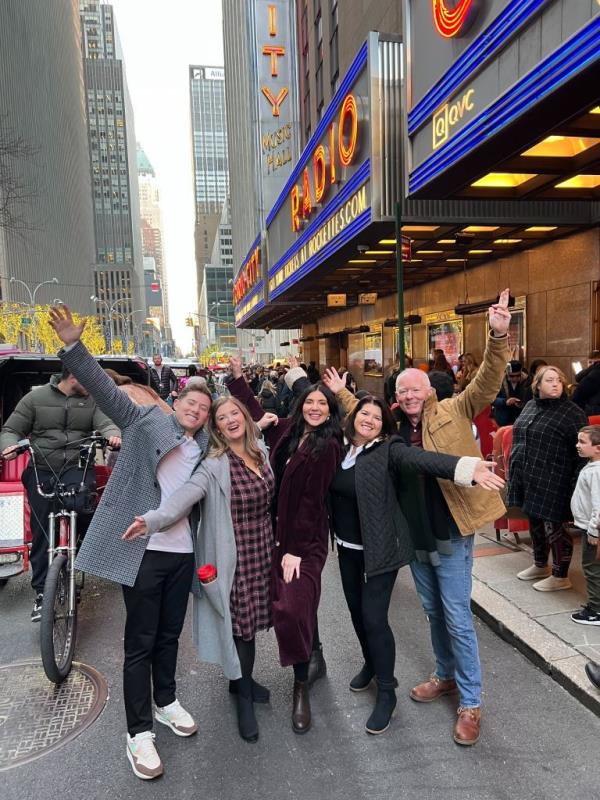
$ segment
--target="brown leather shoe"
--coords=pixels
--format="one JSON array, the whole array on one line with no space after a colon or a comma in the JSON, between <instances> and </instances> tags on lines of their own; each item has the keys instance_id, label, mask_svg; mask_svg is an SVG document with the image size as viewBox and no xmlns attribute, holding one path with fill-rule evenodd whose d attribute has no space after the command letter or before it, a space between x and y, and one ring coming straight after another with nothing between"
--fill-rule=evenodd
<instances>
[{"instance_id":1,"label":"brown leather shoe","mask_svg":"<svg viewBox=\"0 0 600 800\"><path fill-rule=\"evenodd\" d=\"M469 708L465 708L459 707L457 712L458 718L454 728L454 740L458 745L470 746L476 744L480 737L481 711L479 707Z\"/></svg>"},{"instance_id":2,"label":"brown leather shoe","mask_svg":"<svg viewBox=\"0 0 600 800\"><path fill-rule=\"evenodd\" d=\"M311 713L308 682L294 681L293 692L292 727L295 733L300 734L306 733L311 728Z\"/></svg>"},{"instance_id":3,"label":"brown leather shoe","mask_svg":"<svg viewBox=\"0 0 600 800\"><path fill-rule=\"evenodd\" d=\"M410 694L411 699L417 702L431 702L442 696L452 694L457 691L457 686L454 679L441 679L434 675L432 675L429 680L418 685L411 689Z\"/></svg>"}]
</instances>

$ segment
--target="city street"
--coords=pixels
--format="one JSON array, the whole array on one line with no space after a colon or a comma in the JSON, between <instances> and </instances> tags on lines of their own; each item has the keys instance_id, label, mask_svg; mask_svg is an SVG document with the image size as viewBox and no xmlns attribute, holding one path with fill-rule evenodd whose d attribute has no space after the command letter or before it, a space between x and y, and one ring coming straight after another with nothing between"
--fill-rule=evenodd
<instances>
[{"instance_id":1,"label":"city street","mask_svg":"<svg viewBox=\"0 0 600 800\"><path fill-rule=\"evenodd\" d=\"M65 746L27 764L7 770L2 776L4 800L39 796L41 788L54 797L93 800L103 798L164 797L237 800L243 798L318 800L397 798L497 800L512 798L550 800L572 796L598 797L598 771L594 753L600 732L600 720L478 620L477 624L484 672L484 719L480 743L472 748L459 748L451 738L456 706L452 697L426 706L413 703L406 694L411 685L428 674L431 664L427 624L414 593L408 569L401 571L392 602L392 617L398 649L396 674L400 683L398 709L389 732L372 738L363 731L373 698L371 691L356 695L349 692L346 685L361 663L340 586L334 554L326 567L320 614L321 632L329 673L312 691L313 729L305 736L294 735L289 722L292 671L279 668L272 632L259 640L256 676L272 689L271 705L257 707L261 739L254 745L245 743L238 737L234 707L219 669L198 663L186 629L181 639L178 695L200 724L199 734L188 741L157 725L157 746L165 764L165 776L157 782L142 784L132 773L125 755L125 734L120 675L124 613L118 586L89 580L81 607L77 658L99 670L108 680L110 696L103 713L86 731ZM38 628L29 621L32 594L23 576L1 590L0 666L36 657ZM7 701L0 686L0 704Z\"/></svg>"}]
</instances>

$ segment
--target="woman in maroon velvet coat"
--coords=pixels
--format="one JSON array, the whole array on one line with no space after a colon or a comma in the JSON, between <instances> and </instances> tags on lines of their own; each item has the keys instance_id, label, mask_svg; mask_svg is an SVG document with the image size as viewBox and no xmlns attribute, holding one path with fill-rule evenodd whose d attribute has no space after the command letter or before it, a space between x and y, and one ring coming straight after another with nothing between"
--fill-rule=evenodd
<instances>
[{"instance_id":1,"label":"woman in maroon velvet coat","mask_svg":"<svg viewBox=\"0 0 600 800\"><path fill-rule=\"evenodd\" d=\"M334 395L321 383L305 390L298 399L292 416L278 421L277 426L264 432L271 451L271 463L276 480L276 518L272 581L273 620L282 666L294 665L292 728L297 733L305 733L312 725L308 689L308 668L321 589L321 574L327 557L329 534L328 514L326 501L329 487L341 460L341 435L339 407ZM234 379L228 386L231 393L245 404L256 421L265 414L243 377L240 359L232 358L230 362Z\"/></svg>"}]
</instances>

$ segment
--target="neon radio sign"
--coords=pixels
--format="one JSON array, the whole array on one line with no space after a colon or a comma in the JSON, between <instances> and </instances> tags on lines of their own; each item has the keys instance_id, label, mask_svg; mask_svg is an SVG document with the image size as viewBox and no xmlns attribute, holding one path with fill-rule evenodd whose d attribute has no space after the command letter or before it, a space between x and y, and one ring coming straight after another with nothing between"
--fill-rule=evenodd
<instances>
[{"instance_id":1,"label":"neon radio sign","mask_svg":"<svg viewBox=\"0 0 600 800\"><path fill-rule=\"evenodd\" d=\"M458 0L452 8L450 0L432 0L433 20L437 32L444 38L451 38L458 37L465 34L471 26L475 18L480 6L480 0Z\"/></svg>"}]
</instances>

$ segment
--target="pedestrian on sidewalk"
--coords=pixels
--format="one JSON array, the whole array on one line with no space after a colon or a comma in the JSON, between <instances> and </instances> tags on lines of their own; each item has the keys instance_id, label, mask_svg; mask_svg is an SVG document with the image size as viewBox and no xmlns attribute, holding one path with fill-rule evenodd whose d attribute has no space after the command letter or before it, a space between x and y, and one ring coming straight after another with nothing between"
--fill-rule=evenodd
<instances>
[{"instance_id":1,"label":"pedestrian on sidewalk","mask_svg":"<svg viewBox=\"0 0 600 800\"><path fill-rule=\"evenodd\" d=\"M575 526L580 530L582 544L581 551L582 567L586 581L588 601L581 609L570 616L575 623L600 626L600 554L599 537L600 515L600 425L585 426L579 431L576 449L580 458L589 459L580 472L571 502L571 507Z\"/></svg>"},{"instance_id":2,"label":"pedestrian on sidewalk","mask_svg":"<svg viewBox=\"0 0 600 800\"><path fill-rule=\"evenodd\" d=\"M521 509L529 518L534 557L534 564L516 575L520 580L533 581L533 589L544 592L571 589L568 573L573 551L573 538L565 523L571 519L570 502L580 466L575 448L579 429L588 422L584 412L568 399L566 377L558 367L544 366L538 370L532 383L533 399L528 402L513 426L512 448L510 453L507 504ZM552 551L552 570L546 564Z\"/></svg>"},{"instance_id":3,"label":"pedestrian on sidewalk","mask_svg":"<svg viewBox=\"0 0 600 800\"><path fill-rule=\"evenodd\" d=\"M196 574L193 583L193 637L201 660L221 665L230 682L230 691L237 696L239 735L248 742L257 742L259 735L253 702L267 703L270 692L253 679L256 633L272 626L272 606L270 596L270 578L273 538L270 511L274 490L274 479L264 445L257 439L254 422L242 404L233 397L222 397L212 405L209 426L211 436L208 456L188 480L169 497L162 500L159 508L137 516L122 537L126 540L168 529L180 520L188 517L196 504L201 503L200 523L194 537L197 564L216 566L216 580L201 584Z\"/></svg>"},{"instance_id":4,"label":"pedestrian on sidewalk","mask_svg":"<svg viewBox=\"0 0 600 800\"><path fill-rule=\"evenodd\" d=\"M323 676L326 669L319 640L317 613L321 590L321 574L327 557L329 526L327 503L328 490L341 459L341 443L340 410L335 397L324 384L310 385L304 371L295 365L286 375L286 383L290 389L303 381L308 385L295 402L291 416L278 421L278 425L265 431L266 441L270 448L270 459L276 482L276 525L272 575L273 621L282 666L293 666L294 674L292 713L292 727L295 733L304 734L310 729L312 720L309 693L311 662L314 666L313 680ZM262 417L263 411L244 378L240 358L230 357L233 380L228 384L229 392L245 404L255 422Z\"/></svg>"},{"instance_id":5,"label":"pedestrian on sidewalk","mask_svg":"<svg viewBox=\"0 0 600 800\"><path fill-rule=\"evenodd\" d=\"M500 497L479 487L467 490L444 480L439 481L425 477L423 497L409 522L411 533L419 539L417 558L410 566L418 593L429 620L436 667L430 679L414 687L409 694L416 702L429 702L459 690L458 717L453 734L456 744L473 745L479 740L481 719L481 673L477 641L470 604L474 532L481 526L503 515L505 509ZM500 296L499 303L489 308L490 334L482 363L474 378L461 394L438 402L427 375L419 369L405 369L397 378L396 398L402 414L399 423L399 432L406 443L427 450L461 456L482 457L472 432L472 421L497 395L509 356L507 332L511 317L508 308L509 292L507 288ZM405 512L416 505L413 486L400 492L400 504ZM348 392L342 389L337 395L347 413L353 410L357 400ZM418 533L426 525L431 534L423 543Z\"/></svg>"},{"instance_id":6,"label":"pedestrian on sidewalk","mask_svg":"<svg viewBox=\"0 0 600 800\"><path fill-rule=\"evenodd\" d=\"M396 704L395 641L388 619L389 605L398 570L415 558L415 548L435 550L434 537L430 537L431 549L423 537L421 542L413 540L396 492L405 480L412 480L412 470L453 481L464 487L472 487L473 481L488 488L499 488L503 482L489 470L490 464L476 458L459 458L408 447L397 435L395 421L387 405L378 398L368 395L357 403L345 422L345 458L337 471L330 488L330 503L332 530L336 541L342 586L355 631L363 653L364 663L360 671L350 682L350 690L357 693L367 690L375 677L377 686L376 703L365 727L368 734L381 734L387 730ZM324 373L324 382L336 393L345 388L345 382L332 367Z\"/></svg>"},{"instance_id":7,"label":"pedestrian on sidewalk","mask_svg":"<svg viewBox=\"0 0 600 800\"><path fill-rule=\"evenodd\" d=\"M106 374L80 341L85 322L76 325L68 308L63 306L50 310L50 323L64 346L59 355L65 366L89 393L99 407L122 430L123 440L121 451L77 557L76 568L122 585L126 614L124 641L123 689L127 726L126 754L136 776L147 781L163 774L163 765L154 745L152 698L155 703L154 718L179 736L186 737L197 732L197 724L177 699L175 677L179 638L184 622L194 569L194 555L189 521L185 519L167 531L161 531L148 538L126 542L120 537L135 515L157 506L187 480L203 459L209 437L204 428L211 407L211 396L206 387L184 389L174 403L174 413L166 414L156 405L136 405Z\"/></svg>"}]
</instances>

